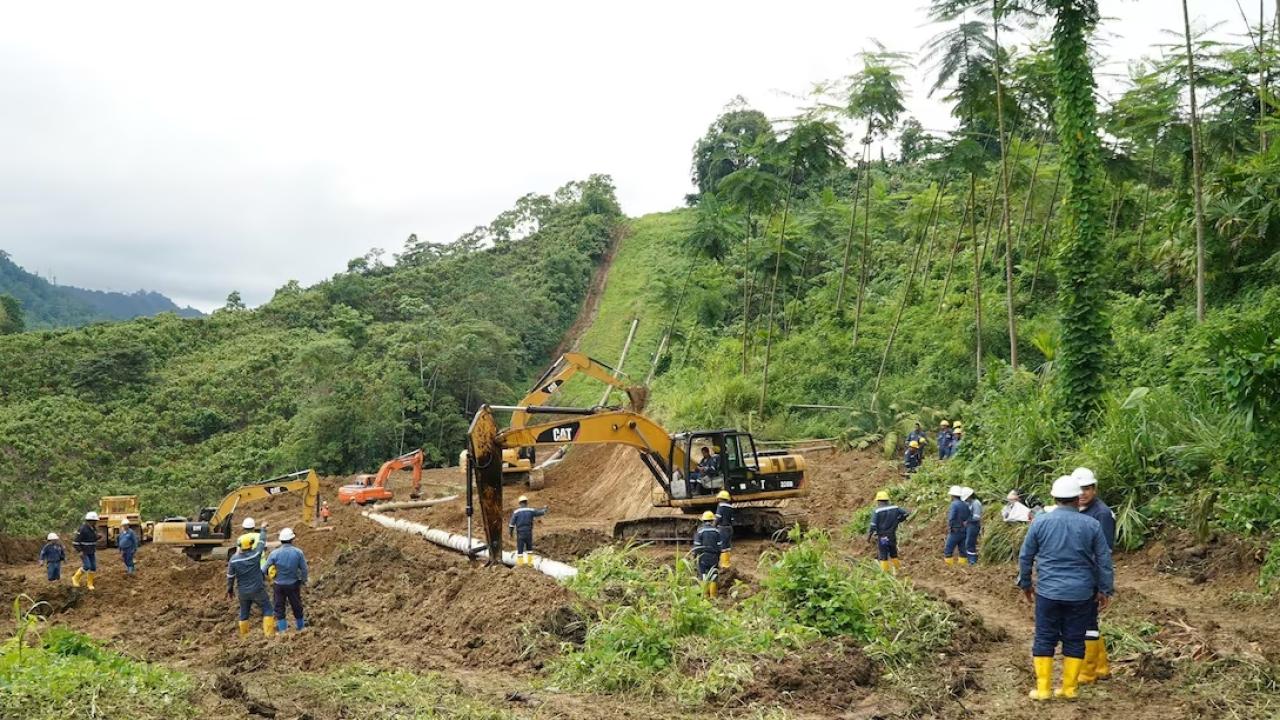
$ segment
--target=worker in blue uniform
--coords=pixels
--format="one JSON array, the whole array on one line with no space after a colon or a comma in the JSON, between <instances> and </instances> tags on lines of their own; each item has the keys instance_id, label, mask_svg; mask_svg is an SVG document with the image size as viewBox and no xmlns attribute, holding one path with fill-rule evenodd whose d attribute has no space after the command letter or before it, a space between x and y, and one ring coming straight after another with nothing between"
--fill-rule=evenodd
<instances>
[{"instance_id":1,"label":"worker in blue uniform","mask_svg":"<svg viewBox=\"0 0 1280 720\"><path fill-rule=\"evenodd\" d=\"M694 556L699 580L707 596L713 598L717 596L718 571L720 562L722 536L716 525L716 514L707 510L701 517L702 522L694 533L692 552Z\"/></svg>"},{"instance_id":2,"label":"worker in blue uniform","mask_svg":"<svg viewBox=\"0 0 1280 720\"><path fill-rule=\"evenodd\" d=\"M718 492L718 502L715 512L716 526L721 536L721 552L719 560L719 568L726 569L730 567L733 535L733 524L736 511L732 503L731 495L726 489Z\"/></svg>"},{"instance_id":3,"label":"worker in blue uniform","mask_svg":"<svg viewBox=\"0 0 1280 720\"><path fill-rule=\"evenodd\" d=\"M901 566L898 555L897 536L897 527L909 517L911 512L892 503L888 491L882 490L875 495L876 505L872 511L868 539L876 543L879 563L882 570L895 573Z\"/></svg>"},{"instance_id":4,"label":"worker in blue uniform","mask_svg":"<svg viewBox=\"0 0 1280 720\"><path fill-rule=\"evenodd\" d=\"M509 524L509 533L515 536L517 545L516 558L516 566L525 565L530 566L534 565L533 550L533 531L536 518L547 514L548 508L530 508L527 496L520 496L518 500L519 506L513 511Z\"/></svg>"},{"instance_id":5,"label":"worker in blue uniform","mask_svg":"<svg viewBox=\"0 0 1280 720\"><path fill-rule=\"evenodd\" d=\"M1035 633L1032 649L1036 686L1029 694L1032 700L1043 701L1055 696L1066 699L1076 698L1086 649L1086 633L1091 613L1095 607L1105 608L1114 593L1114 579L1110 550L1099 522L1077 510L1081 487L1076 479L1066 474L1054 482L1051 492L1056 504L1053 511L1039 516L1030 525L1020 551L1018 583L1027 601L1035 604ZM1050 692L1054 655L1059 643L1064 657L1061 686L1057 691Z\"/></svg>"},{"instance_id":6,"label":"worker in blue uniform","mask_svg":"<svg viewBox=\"0 0 1280 720\"><path fill-rule=\"evenodd\" d=\"M1082 513L1097 520L1101 526L1109 548L1114 552L1116 533L1115 514L1097 494L1097 480L1092 470L1086 467L1080 467L1073 470L1072 477L1076 478L1081 487L1079 506ZM1098 607L1095 605L1092 611L1086 637L1086 647L1085 660L1079 678L1080 684L1091 684L1097 680L1110 678L1111 674L1105 641L1100 632Z\"/></svg>"},{"instance_id":7,"label":"worker in blue uniform","mask_svg":"<svg viewBox=\"0 0 1280 720\"><path fill-rule=\"evenodd\" d=\"M944 560L947 565L962 565L966 562L963 557L966 530L971 514L969 505L962 500L963 487L952 485L948 491L951 501L947 515L947 534L944 546Z\"/></svg>"}]
</instances>

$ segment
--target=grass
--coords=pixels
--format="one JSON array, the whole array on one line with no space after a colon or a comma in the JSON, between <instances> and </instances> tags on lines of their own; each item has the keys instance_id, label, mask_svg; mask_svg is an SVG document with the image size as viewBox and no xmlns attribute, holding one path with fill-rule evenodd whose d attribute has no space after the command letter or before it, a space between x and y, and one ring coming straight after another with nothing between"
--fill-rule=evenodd
<instances>
[{"instance_id":1,"label":"grass","mask_svg":"<svg viewBox=\"0 0 1280 720\"><path fill-rule=\"evenodd\" d=\"M458 685L436 674L418 674L400 669L386 669L360 664L354 664L335 669L321 675L297 674L288 676L285 681L290 688L304 696L303 702L308 706L350 720L381 720L388 717L397 720L503 720L514 717L511 713L466 696Z\"/></svg>"},{"instance_id":2,"label":"grass","mask_svg":"<svg viewBox=\"0 0 1280 720\"><path fill-rule=\"evenodd\" d=\"M197 712L190 699L194 686L192 679L183 673L140 661L106 649L85 635L60 627L48 628L28 598L20 597L14 601L14 615L18 631L0 646L0 717L28 720L65 720L85 718L129 718L133 720L165 719L196 716Z\"/></svg>"},{"instance_id":3,"label":"grass","mask_svg":"<svg viewBox=\"0 0 1280 720\"><path fill-rule=\"evenodd\" d=\"M757 660L788 655L824 638L851 640L873 659L892 669L909 667L949 641L956 624L949 609L868 563L852 562L836 554L827 535L811 531L786 551L763 557L761 591L733 604L705 599L686 561L674 568L648 563L635 548L602 548L580 562L578 575L568 585L595 609L584 644L579 648L567 646L563 655L550 664L552 679L558 686L581 691L630 694L646 698L667 698L686 708L728 699L751 683Z\"/></svg>"}]
</instances>

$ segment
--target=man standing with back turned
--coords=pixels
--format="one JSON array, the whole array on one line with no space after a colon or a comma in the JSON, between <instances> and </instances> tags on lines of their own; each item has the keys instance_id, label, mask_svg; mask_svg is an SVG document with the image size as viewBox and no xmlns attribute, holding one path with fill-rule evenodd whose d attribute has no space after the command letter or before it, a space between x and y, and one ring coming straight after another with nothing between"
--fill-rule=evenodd
<instances>
[{"instance_id":1,"label":"man standing with back turned","mask_svg":"<svg viewBox=\"0 0 1280 720\"><path fill-rule=\"evenodd\" d=\"M1061 476L1054 482L1051 492L1056 504L1054 512L1043 515L1031 523L1020 552L1018 584L1028 601L1035 604L1035 634L1032 649L1036 686L1029 694L1032 700L1043 701L1055 696L1071 700L1077 696L1078 680L1084 660L1086 631L1094 608L1106 608L1114 592L1110 549L1098 522L1076 510L1081 488L1072 476ZM1050 693L1054 653L1059 642L1064 656L1061 688ZM1033 567L1035 574L1034 588L1032 582Z\"/></svg>"},{"instance_id":2,"label":"man standing with back turned","mask_svg":"<svg viewBox=\"0 0 1280 720\"><path fill-rule=\"evenodd\" d=\"M1115 514L1097 495L1097 480L1092 470L1085 467L1078 467L1071 474L1081 485L1081 495L1079 501L1080 512L1098 521L1101 526L1109 548L1114 552L1116 534ZM1086 649L1085 660L1079 679L1080 684L1090 684L1099 679L1107 679L1111 676L1105 642L1100 633L1098 609L1095 605L1091 614L1089 626L1086 633Z\"/></svg>"}]
</instances>

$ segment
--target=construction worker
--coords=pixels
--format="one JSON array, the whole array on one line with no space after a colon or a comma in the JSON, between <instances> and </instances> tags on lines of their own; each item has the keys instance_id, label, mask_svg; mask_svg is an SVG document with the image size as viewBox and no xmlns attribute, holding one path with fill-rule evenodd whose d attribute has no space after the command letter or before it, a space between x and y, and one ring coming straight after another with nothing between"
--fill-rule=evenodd
<instances>
[{"instance_id":1,"label":"construction worker","mask_svg":"<svg viewBox=\"0 0 1280 720\"><path fill-rule=\"evenodd\" d=\"M726 489L718 492L718 502L715 512L716 526L721 536L721 551L719 559L720 567L726 569L730 567L730 556L732 548L733 532L733 525L735 509L731 501L731 495Z\"/></svg>"},{"instance_id":2,"label":"construction worker","mask_svg":"<svg viewBox=\"0 0 1280 720\"><path fill-rule=\"evenodd\" d=\"M878 558L881 569L887 572L896 572L901 566L899 561L896 533L898 526L909 517L910 512L891 503L889 493L882 489L875 495L876 507L872 510L868 539L877 543Z\"/></svg>"},{"instance_id":3,"label":"construction worker","mask_svg":"<svg viewBox=\"0 0 1280 720\"><path fill-rule=\"evenodd\" d=\"M952 438L949 444L947 456L948 459L955 456L962 443L964 436L964 430L962 424L958 422L953 425Z\"/></svg>"},{"instance_id":4,"label":"construction worker","mask_svg":"<svg viewBox=\"0 0 1280 720\"><path fill-rule=\"evenodd\" d=\"M509 524L509 533L516 538L517 549L516 562L517 566L524 565L533 566L533 530L536 517L546 515L549 509L545 507L536 509L528 506L528 497L521 495L518 500L519 506L513 511Z\"/></svg>"},{"instance_id":5,"label":"construction worker","mask_svg":"<svg viewBox=\"0 0 1280 720\"><path fill-rule=\"evenodd\" d=\"M48 533L47 542L42 548L39 555L39 563L45 566L47 580L51 582L60 580L60 568L66 557L65 549L61 543L56 533Z\"/></svg>"},{"instance_id":6,"label":"construction worker","mask_svg":"<svg viewBox=\"0 0 1280 720\"><path fill-rule=\"evenodd\" d=\"M1116 533L1115 513L1097 496L1097 480L1092 470L1085 467L1077 467L1072 474L1081 487L1079 506L1080 512L1098 521L1101 527L1109 549L1114 552ZM1111 675L1105 642L1100 633L1098 608L1096 603L1092 609L1086 634L1085 660L1079 678L1080 684L1090 684L1099 679L1108 679Z\"/></svg>"},{"instance_id":7,"label":"construction worker","mask_svg":"<svg viewBox=\"0 0 1280 720\"><path fill-rule=\"evenodd\" d=\"M1067 699L1075 698L1086 649L1086 632L1094 607L1107 607L1114 590L1111 554L1099 522L1077 511L1081 487L1075 478L1063 475L1054 482L1051 492L1056 504L1054 512L1041 515L1030 525L1020 551L1018 584L1028 602L1034 602L1036 623L1032 650L1036 687L1029 694L1033 700L1042 701L1056 696ZM1060 642L1064 656L1061 688L1050 693L1054 652ZM1034 568L1035 586L1031 581Z\"/></svg>"},{"instance_id":8,"label":"construction worker","mask_svg":"<svg viewBox=\"0 0 1280 720\"><path fill-rule=\"evenodd\" d=\"M81 554L82 567L73 574L71 579L73 587L80 587L80 580L83 576L90 591L95 590L94 582L96 574L96 552L98 540L97 525L99 518L97 512L91 511L84 516L84 521L73 538L73 546Z\"/></svg>"},{"instance_id":9,"label":"construction worker","mask_svg":"<svg viewBox=\"0 0 1280 720\"><path fill-rule=\"evenodd\" d=\"M918 440L909 440L907 449L904 454L904 468L906 473L915 473L921 465L922 459L922 452L920 448L920 444Z\"/></svg>"},{"instance_id":10,"label":"construction worker","mask_svg":"<svg viewBox=\"0 0 1280 720\"><path fill-rule=\"evenodd\" d=\"M1004 522L1009 523L1027 523L1031 521L1032 517L1032 512L1030 508L1022 502L1021 497L1016 489L1010 490L1006 497L1006 503L1001 511L1001 515Z\"/></svg>"},{"instance_id":11,"label":"construction worker","mask_svg":"<svg viewBox=\"0 0 1280 720\"><path fill-rule=\"evenodd\" d=\"M134 557L139 546L139 537L132 532L129 518L123 518L121 522L120 534L117 539L117 547L120 553L127 575L133 575L135 571Z\"/></svg>"},{"instance_id":12,"label":"construction worker","mask_svg":"<svg viewBox=\"0 0 1280 720\"><path fill-rule=\"evenodd\" d=\"M928 440L927 433L924 431L920 422L915 422L912 432L911 430L907 437L908 442L913 441L913 440L918 442L920 447L922 448L928 444Z\"/></svg>"},{"instance_id":13,"label":"construction worker","mask_svg":"<svg viewBox=\"0 0 1280 720\"><path fill-rule=\"evenodd\" d=\"M241 637L247 636L250 629L250 618L253 605L257 604L262 611L263 619L262 623L264 635L270 637L276 634L276 622L271 601L267 593L262 566L263 547L257 543L257 534L241 535L237 543L238 550L228 563L226 574L227 599L238 598L239 607L238 620L238 632Z\"/></svg>"},{"instance_id":14,"label":"construction worker","mask_svg":"<svg viewBox=\"0 0 1280 720\"><path fill-rule=\"evenodd\" d=\"M320 516L323 523L327 523L332 514L327 501L322 501L320 512Z\"/></svg>"},{"instance_id":15,"label":"construction worker","mask_svg":"<svg viewBox=\"0 0 1280 720\"><path fill-rule=\"evenodd\" d=\"M253 517L246 517L242 523L242 529L246 531L237 538L236 545L239 548L245 538L250 538L258 549L265 550L267 529L265 525L259 528ZM265 572L266 561L267 557L264 551L261 558L261 569Z\"/></svg>"},{"instance_id":16,"label":"construction worker","mask_svg":"<svg viewBox=\"0 0 1280 720\"><path fill-rule=\"evenodd\" d=\"M947 565L961 565L965 562L962 556L965 546L966 527L970 517L970 506L962 500L963 487L952 485L948 491L951 501L947 515L947 523L948 529L944 547L944 560Z\"/></svg>"},{"instance_id":17,"label":"construction worker","mask_svg":"<svg viewBox=\"0 0 1280 720\"><path fill-rule=\"evenodd\" d=\"M285 527L279 532L280 547L271 552L267 561L267 577L273 582L273 603L275 610L275 622L277 632L287 632L286 601L292 610L295 622L295 629L301 631L305 626L304 612L301 597L301 591L308 579L308 566L303 552L293 544L296 536L292 528Z\"/></svg>"},{"instance_id":18,"label":"construction worker","mask_svg":"<svg viewBox=\"0 0 1280 720\"><path fill-rule=\"evenodd\" d=\"M718 567L720 559L722 538L720 531L715 525L717 516L709 510L702 514L702 523L694 533L692 552L695 557L698 577L708 597L713 598L717 596Z\"/></svg>"},{"instance_id":19,"label":"construction worker","mask_svg":"<svg viewBox=\"0 0 1280 720\"><path fill-rule=\"evenodd\" d=\"M969 565L976 565L978 561L978 538L981 532L982 510L982 503L976 498L975 491L968 486L962 488L961 498L968 505L970 512L970 517L965 526L965 553Z\"/></svg>"},{"instance_id":20,"label":"construction worker","mask_svg":"<svg viewBox=\"0 0 1280 720\"><path fill-rule=\"evenodd\" d=\"M948 459L951 445L953 440L953 435L949 421L944 419L940 423L937 435L938 459L943 460Z\"/></svg>"}]
</instances>

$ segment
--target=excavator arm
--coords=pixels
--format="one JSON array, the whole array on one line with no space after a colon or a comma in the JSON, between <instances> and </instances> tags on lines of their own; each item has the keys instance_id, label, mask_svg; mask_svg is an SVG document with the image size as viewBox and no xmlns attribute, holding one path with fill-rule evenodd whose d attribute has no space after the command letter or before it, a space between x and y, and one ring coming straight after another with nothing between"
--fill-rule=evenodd
<instances>
[{"instance_id":1,"label":"excavator arm","mask_svg":"<svg viewBox=\"0 0 1280 720\"><path fill-rule=\"evenodd\" d=\"M647 399L647 387L626 385L619 371L582 353L570 352L563 355L549 368L535 384L533 389L522 399L513 413L511 423L511 428L523 428L529 423L531 412L525 408L542 406L570 379L579 372L622 391L627 395L630 408L638 412L644 409Z\"/></svg>"},{"instance_id":2,"label":"excavator arm","mask_svg":"<svg viewBox=\"0 0 1280 720\"><path fill-rule=\"evenodd\" d=\"M210 520L212 526L217 527L233 514L240 503L258 500L300 490L304 491L302 517L304 522L310 521L318 516L319 480L316 473L312 468L257 483L240 487L225 496L215 510Z\"/></svg>"},{"instance_id":3,"label":"excavator arm","mask_svg":"<svg viewBox=\"0 0 1280 720\"><path fill-rule=\"evenodd\" d=\"M391 473L398 470L412 470L412 481L411 498L415 499L420 496L420 492L424 459L424 454L422 450L418 449L387 461L381 466L373 482L374 487L384 487Z\"/></svg>"}]
</instances>

